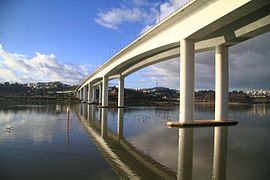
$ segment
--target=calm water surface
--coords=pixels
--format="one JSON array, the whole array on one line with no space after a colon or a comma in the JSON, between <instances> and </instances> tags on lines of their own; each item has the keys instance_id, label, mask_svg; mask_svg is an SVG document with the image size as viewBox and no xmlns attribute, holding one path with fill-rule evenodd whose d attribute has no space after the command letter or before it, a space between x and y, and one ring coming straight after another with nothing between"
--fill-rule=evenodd
<instances>
[{"instance_id":1,"label":"calm water surface","mask_svg":"<svg viewBox=\"0 0 270 180\"><path fill-rule=\"evenodd\" d=\"M240 121L238 125L233 127L182 129L168 129L165 124L169 120L178 120L178 106L172 107L131 107L127 109L100 109L95 106L79 104L75 105L59 105L55 104L45 105L9 104L0 104L0 179L130 179L134 178L147 179L174 179L178 178L195 179L236 179L250 180L257 179L266 180L270 179L270 105L236 105L230 106L229 118ZM214 119L214 107L210 105L195 105L195 119Z\"/></svg>"}]
</instances>

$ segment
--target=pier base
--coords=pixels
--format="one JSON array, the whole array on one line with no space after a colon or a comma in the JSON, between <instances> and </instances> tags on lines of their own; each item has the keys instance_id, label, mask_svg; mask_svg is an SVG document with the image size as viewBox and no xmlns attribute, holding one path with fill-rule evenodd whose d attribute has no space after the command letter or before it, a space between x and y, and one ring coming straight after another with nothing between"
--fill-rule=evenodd
<instances>
[{"instance_id":1,"label":"pier base","mask_svg":"<svg viewBox=\"0 0 270 180\"><path fill-rule=\"evenodd\" d=\"M182 122L176 121L167 122L167 126L170 128L175 128L173 127L181 128L198 127L207 127L224 126L233 126L239 123L237 122L239 121L228 120L224 121L210 120L195 120L193 121Z\"/></svg>"}]
</instances>

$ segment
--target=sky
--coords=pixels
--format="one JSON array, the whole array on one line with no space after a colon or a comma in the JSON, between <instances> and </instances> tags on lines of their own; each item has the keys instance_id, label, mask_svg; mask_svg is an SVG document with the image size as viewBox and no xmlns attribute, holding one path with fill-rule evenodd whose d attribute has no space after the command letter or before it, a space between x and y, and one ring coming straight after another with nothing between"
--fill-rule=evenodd
<instances>
[{"instance_id":1,"label":"sky","mask_svg":"<svg viewBox=\"0 0 270 180\"><path fill-rule=\"evenodd\" d=\"M187 0L112 0L95 1L79 0L74 1L60 0L0 0L0 82L8 81L21 83L59 81L74 85L79 84L84 78L109 59L113 55L130 43L148 29L186 2ZM229 48L229 85L231 90L270 89L270 32ZM130 88L143 88L161 86L179 89L180 59L176 58L139 70L125 79L125 87ZM214 89L214 51L196 53L196 64L195 85L196 89ZM111 86L118 83L115 80L110 82Z\"/></svg>"}]
</instances>

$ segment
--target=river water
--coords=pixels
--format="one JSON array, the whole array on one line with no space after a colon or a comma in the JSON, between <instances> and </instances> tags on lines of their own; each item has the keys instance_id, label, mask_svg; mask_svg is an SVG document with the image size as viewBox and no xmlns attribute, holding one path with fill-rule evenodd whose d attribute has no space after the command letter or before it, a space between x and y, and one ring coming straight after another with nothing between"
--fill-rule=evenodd
<instances>
[{"instance_id":1,"label":"river water","mask_svg":"<svg viewBox=\"0 0 270 180\"><path fill-rule=\"evenodd\" d=\"M206 128L171 129L166 126L167 120L178 120L179 106L159 107L152 106L142 107L130 107L126 109L100 109L93 105L77 104L68 105L52 104L39 105L33 104L0 104L0 179L178 179L207 179L252 180L256 179L265 180L270 180L270 105L230 105L229 118L239 121L239 125L227 127ZM195 105L195 119L214 119L214 105Z\"/></svg>"}]
</instances>

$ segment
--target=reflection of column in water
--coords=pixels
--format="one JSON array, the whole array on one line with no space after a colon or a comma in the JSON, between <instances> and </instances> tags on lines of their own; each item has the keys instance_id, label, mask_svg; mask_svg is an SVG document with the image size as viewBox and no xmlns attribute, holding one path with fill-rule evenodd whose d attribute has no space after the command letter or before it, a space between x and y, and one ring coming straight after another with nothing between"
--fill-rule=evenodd
<instances>
[{"instance_id":1,"label":"reflection of column in water","mask_svg":"<svg viewBox=\"0 0 270 180\"><path fill-rule=\"evenodd\" d=\"M215 127L214 138L214 147L213 158L213 162L212 179L215 180L225 180L226 178L226 170L227 152L227 146L228 128L226 127Z\"/></svg>"},{"instance_id":2,"label":"reflection of column in water","mask_svg":"<svg viewBox=\"0 0 270 180\"><path fill-rule=\"evenodd\" d=\"M83 117L86 118L87 118L87 106L89 105L85 104L84 104L83 108L84 106L84 112Z\"/></svg>"},{"instance_id":3,"label":"reflection of column in water","mask_svg":"<svg viewBox=\"0 0 270 180\"><path fill-rule=\"evenodd\" d=\"M83 104L80 104L79 106L79 110L81 116L83 113L83 107L82 109Z\"/></svg>"},{"instance_id":4,"label":"reflection of column in water","mask_svg":"<svg viewBox=\"0 0 270 180\"><path fill-rule=\"evenodd\" d=\"M85 105L86 104L82 104L82 117L86 116L85 115L85 107L84 109Z\"/></svg>"},{"instance_id":5,"label":"reflection of column in water","mask_svg":"<svg viewBox=\"0 0 270 180\"><path fill-rule=\"evenodd\" d=\"M123 110L125 109L121 108L118 108L118 123L117 132L118 138L122 138L123 136Z\"/></svg>"},{"instance_id":6,"label":"reflection of column in water","mask_svg":"<svg viewBox=\"0 0 270 180\"><path fill-rule=\"evenodd\" d=\"M70 133L70 111L68 107L67 110L67 114L66 129L66 133L67 139L66 137L67 141L67 147L69 150L70 144L70 137L69 139Z\"/></svg>"},{"instance_id":7,"label":"reflection of column in water","mask_svg":"<svg viewBox=\"0 0 270 180\"><path fill-rule=\"evenodd\" d=\"M91 111L91 105L87 105L87 120L90 121L91 119L91 113L92 109Z\"/></svg>"},{"instance_id":8,"label":"reflection of column in water","mask_svg":"<svg viewBox=\"0 0 270 180\"><path fill-rule=\"evenodd\" d=\"M101 135L102 137L106 137L107 133L107 123L108 113L108 109L106 108L102 108L102 112L101 125Z\"/></svg>"},{"instance_id":9,"label":"reflection of column in water","mask_svg":"<svg viewBox=\"0 0 270 180\"><path fill-rule=\"evenodd\" d=\"M262 104L263 108L262 106L262 116L266 116L266 104Z\"/></svg>"},{"instance_id":10,"label":"reflection of column in water","mask_svg":"<svg viewBox=\"0 0 270 180\"><path fill-rule=\"evenodd\" d=\"M179 136L178 155L178 168L177 179L180 180L188 180L192 179L192 173L193 155L193 130L192 128L188 129L179 129Z\"/></svg>"},{"instance_id":11,"label":"reflection of column in water","mask_svg":"<svg viewBox=\"0 0 270 180\"><path fill-rule=\"evenodd\" d=\"M259 104L255 106L256 108L256 115L260 115L258 116L262 117L266 116L266 109L265 104Z\"/></svg>"},{"instance_id":12,"label":"reflection of column in water","mask_svg":"<svg viewBox=\"0 0 270 180\"><path fill-rule=\"evenodd\" d=\"M99 115L99 119L101 122L102 116L102 108L98 108L99 113L98 111Z\"/></svg>"},{"instance_id":13,"label":"reflection of column in water","mask_svg":"<svg viewBox=\"0 0 270 180\"><path fill-rule=\"evenodd\" d=\"M92 112L91 116L92 114L92 121L95 121L96 120L95 113L95 105L91 105L91 110L92 108L91 114Z\"/></svg>"}]
</instances>

